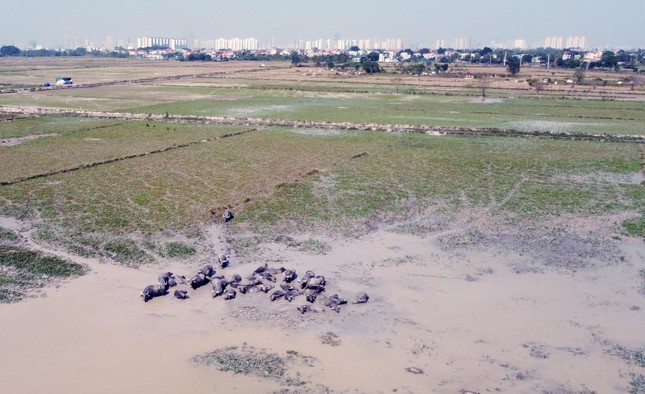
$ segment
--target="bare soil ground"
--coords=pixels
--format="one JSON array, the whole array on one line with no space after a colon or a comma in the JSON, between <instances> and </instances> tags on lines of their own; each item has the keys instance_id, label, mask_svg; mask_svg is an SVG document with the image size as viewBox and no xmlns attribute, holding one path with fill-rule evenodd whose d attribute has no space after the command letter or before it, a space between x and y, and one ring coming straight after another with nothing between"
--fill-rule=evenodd
<instances>
[{"instance_id":1,"label":"bare soil ground","mask_svg":"<svg viewBox=\"0 0 645 394\"><path fill-rule=\"evenodd\" d=\"M281 300L272 303L266 293L239 295L233 300L212 299L209 286L190 291L191 299L180 301L169 295L143 303L137 294L164 270L190 276L208 256L199 256L187 261L168 261L133 269L48 251L88 265L92 273L47 291L45 296L0 308L2 350L0 373L4 391L15 393L50 392L135 392L144 391L210 393L215 392L359 392L363 393L480 392L628 392L631 376L642 376L644 367L622 358L615 349L640 349L645 321L645 300L638 290L645 279L638 275L645 266L645 251L640 240L605 241L599 233L568 237L554 244L553 232L564 226L586 228L585 223L544 223L544 227L526 230L527 239L518 239L510 227L500 229L490 216L446 218L430 215L383 228L357 240L328 239L315 234L296 234L260 244L254 254L239 255L228 240L255 236L242 228L213 225L205 230L212 255L225 251L231 254L231 266L218 273L248 275L261 264L294 268L301 274L310 269L327 277L329 294L336 292L349 299L363 289L371 296L367 304L344 306L339 314L330 310L302 315L295 308L306 303L301 296L291 303ZM279 379L269 374L236 374L191 361L197 355L233 347L244 353L272 355L284 361L285 374ZM21 232L28 247L44 249L30 240L29 224L4 219L0 224ZM309 238L329 247L307 252L294 246Z\"/></svg>"},{"instance_id":2,"label":"bare soil ground","mask_svg":"<svg viewBox=\"0 0 645 394\"><path fill-rule=\"evenodd\" d=\"M43 134L31 135L20 137L1 139L0 142L0 146L12 146L19 145L26 142L39 138L55 136L60 135L56 133L46 133L48 134Z\"/></svg>"}]
</instances>

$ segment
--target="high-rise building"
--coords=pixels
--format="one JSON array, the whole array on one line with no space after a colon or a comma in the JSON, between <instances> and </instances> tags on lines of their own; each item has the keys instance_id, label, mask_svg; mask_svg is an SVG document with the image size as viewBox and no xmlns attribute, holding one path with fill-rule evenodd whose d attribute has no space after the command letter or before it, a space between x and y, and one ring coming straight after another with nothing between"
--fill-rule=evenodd
<instances>
[{"instance_id":1,"label":"high-rise building","mask_svg":"<svg viewBox=\"0 0 645 394\"><path fill-rule=\"evenodd\" d=\"M469 47L469 43L467 38L462 37L460 38L456 38L454 41L454 49L466 49Z\"/></svg>"},{"instance_id":2,"label":"high-rise building","mask_svg":"<svg viewBox=\"0 0 645 394\"><path fill-rule=\"evenodd\" d=\"M178 38L156 37L145 36L137 38L137 47L140 48L158 47L161 48L170 48L174 50L179 49L187 48L187 39Z\"/></svg>"},{"instance_id":3,"label":"high-rise building","mask_svg":"<svg viewBox=\"0 0 645 394\"><path fill-rule=\"evenodd\" d=\"M562 49L563 47L563 37L560 37L553 36L549 37L547 37L546 36L544 48Z\"/></svg>"},{"instance_id":4,"label":"high-rise building","mask_svg":"<svg viewBox=\"0 0 645 394\"><path fill-rule=\"evenodd\" d=\"M514 48L521 49L526 49L527 45L526 40L524 39L515 39L514 42Z\"/></svg>"},{"instance_id":5,"label":"high-rise building","mask_svg":"<svg viewBox=\"0 0 645 394\"><path fill-rule=\"evenodd\" d=\"M566 48L584 48L585 46L586 40L584 36L568 36L566 40Z\"/></svg>"}]
</instances>

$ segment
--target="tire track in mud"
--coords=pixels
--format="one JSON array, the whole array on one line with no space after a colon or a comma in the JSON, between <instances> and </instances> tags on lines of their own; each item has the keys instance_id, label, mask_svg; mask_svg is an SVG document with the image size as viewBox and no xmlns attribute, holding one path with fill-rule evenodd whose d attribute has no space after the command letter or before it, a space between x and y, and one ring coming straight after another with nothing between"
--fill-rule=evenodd
<instances>
[{"instance_id":1,"label":"tire track in mud","mask_svg":"<svg viewBox=\"0 0 645 394\"><path fill-rule=\"evenodd\" d=\"M208 124L218 124L261 127L270 126L366 131L380 131L398 133L422 133L438 136L448 135L465 136L487 136L559 139L576 141L645 143L645 136L637 135L599 134L592 134L558 131L503 129L490 127L474 128L456 126L362 123L290 120L267 118L243 118L229 117L156 114L76 110L53 108L12 106L0 106L0 114L41 115L53 114L93 118L126 120L142 120L183 123Z\"/></svg>"},{"instance_id":2,"label":"tire track in mud","mask_svg":"<svg viewBox=\"0 0 645 394\"><path fill-rule=\"evenodd\" d=\"M39 174L22 177L7 181L0 181L0 186L8 186L13 185L27 181L36 179L45 178L56 175L74 172L99 166L152 155L189 147L199 144L206 143L222 139L242 135L258 130L254 128L237 132L229 133L216 137L175 145L151 151L129 155L90 163L80 165L69 168L57 170Z\"/></svg>"}]
</instances>

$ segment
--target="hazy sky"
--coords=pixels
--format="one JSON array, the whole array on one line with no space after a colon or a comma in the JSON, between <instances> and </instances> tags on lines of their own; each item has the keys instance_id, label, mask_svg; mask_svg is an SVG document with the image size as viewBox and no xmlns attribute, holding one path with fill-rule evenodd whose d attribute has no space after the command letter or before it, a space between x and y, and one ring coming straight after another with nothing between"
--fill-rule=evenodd
<instances>
[{"instance_id":1,"label":"hazy sky","mask_svg":"<svg viewBox=\"0 0 645 394\"><path fill-rule=\"evenodd\" d=\"M273 37L277 44L284 46L299 39L310 40L321 38L403 38L411 45L434 46L437 39L444 38L448 46L458 37L471 38L474 45L479 47L488 46L495 42L506 42L519 38L525 39L530 47L543 46L545 36L568 36L585 35L587 47L639 48L645 46L644 26L645 0L469 0L388 0L240 0L234 1L212 0L107 0L99 2L88 0L49 0L29 1L1 0L3 19L0 28L0 45L12 44L25 47L30 39L48 47L65 44L68 39L89 39L98 44L105 41L106 35L135 41L138 36L158 36L188 38L190 46L193 39L239 38L256 37L261 46L268 46Z\"/></svg>"}]
</instances>

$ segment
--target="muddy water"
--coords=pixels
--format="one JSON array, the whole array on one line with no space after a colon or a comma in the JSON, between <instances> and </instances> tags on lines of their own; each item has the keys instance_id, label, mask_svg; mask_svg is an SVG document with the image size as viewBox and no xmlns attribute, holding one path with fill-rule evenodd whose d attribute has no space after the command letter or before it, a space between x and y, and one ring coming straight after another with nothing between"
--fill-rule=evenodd
<instances>
[{"instance_id":1,"label":"muddy water","mask_svg":"<svg viewBox=\"0 0 645 394\"><path fill-rule=\"evenodd\" d=\"M192 291L190 300L181 301L168 296L143 303L138 294L144 286L154 282L159 272L166 270L188 275L197 267L191 263L179 263L136 270L84 260L93 269L90 274L47 290L47 296L0 307L0 391L10 393L105 393L160 392L223 393L272 392L281 388L278 383L191 364L190 357L222 347L248 345L283 355L290 350L316 358L312 367L299 363L288 367L291 377L298 373L314 391L320 384L334 391L415 393L472 391L533 392L563 388L604 392L625 392L630 372L644 372L607 353L607 341L634 348L643 346L642 328L645 324L645 298L638 293L638 270L645 267L642 241L625 242L626 262L620 265L577 273L548 271L519 274L509 267L526 257L500 251L442 251L434 239L380 232L359 240L332 243L333 250L325 255L306 255L279 245L267 245L257 263L238 265L233 255L232 265L223 272L247 274L265 260L303 272L309 268L328 277L328 293L336 292L348 298L363 289L372 297L366 305L345 305L339 314L331 311L301 315L294 309L305 300L270 302L265 294L238 295L235 300L211 299L208 288ZM209 232L216 251L223 247L216 227ZM338 346L323 343L321 338L330 332L337 336ZM424 373L414 374L405 368L417 368Z\"/></svg>"}]
</instances>

